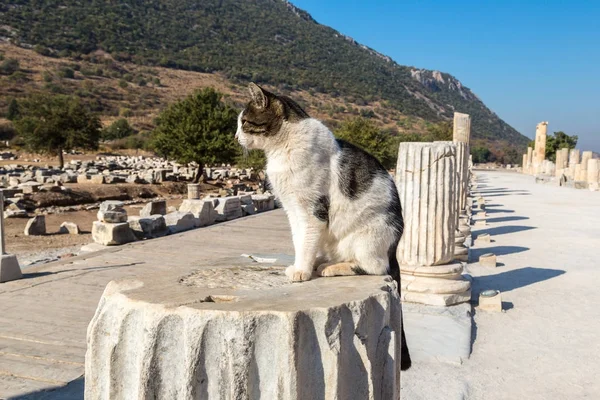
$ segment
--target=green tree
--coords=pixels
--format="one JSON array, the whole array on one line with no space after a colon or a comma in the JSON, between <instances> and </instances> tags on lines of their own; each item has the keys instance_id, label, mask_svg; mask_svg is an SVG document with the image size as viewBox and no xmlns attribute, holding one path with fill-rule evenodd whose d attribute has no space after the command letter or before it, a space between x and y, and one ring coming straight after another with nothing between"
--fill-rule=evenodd
<instances>
[{"instance_id":1,"label":"green tree","mask_svg":"<svg viewBox=\"0 0 600 400\"><path fill-rule=\"evenodd\" d=\"M257 172L264 170L266 163L266 157L263 150L251 150L245 153L245 151L241 154L237 156L235 162L238 167L243 168L251 168Z\"/></svg>"},{"instance_id":2,"label":"green tree","mask_svg":"<svg viewBox=\"0 0 600 400\"><path fill-rule=\"evenodd\" d=\"M15 59L9 58L7 59L6 59L0 63L0 75L11 75L15 72L19 70L19 61Z\"/></svg>"},{"instance_id":3,"label":"green tree","mask_svg":"<svg viewBox=\"0 0 600 400\"><path fill-rule=\"evenodd\" d=\"M130 125L126 119L120 118L104 129L102 131L101 136L103 140L114 140L124 138L132 135L136 133L136 132Z\"/></svg>"},{"instance_id":4,"label":"green tree","mask_svg":"<svg viewBox=\"0 0 600 400\"><path fill-rule=\"evenodd\" d=\"M152 145L156 152L162 156L174 159L181 163L197 162L199 166L193 181L198 182L203 173L204 166L208 164L228 162L233 161L238 153L238 149L235 143L234 135L237 128L237 111L222 101L222 94L210 87L196 92L184 99L171 105L160 114L156 121L156 127L152 135Z\"/></svg>"},{"instance_id":5,"label":"green tree","mask_svg":"<svg viewBox=\"0 0 600 400\"><path fill-rule=\"evenodd\" d=\"M578 136L576 135L568 135L562 131L558 131L551 135L547 136L545 152L545 157L549 160L555 162L556 160L556 152L563 148L573 149L577 146Z\"/></svg>"},{"instance_id":6,"label":"green tree","mask_svg":"<svg viewBox=\"0 0 600 400\"><path fill-rule=\"evenodd\" d=\"M16 99L13 98L9 103L6 117L8 118L6 119L13 121L19 118L20 114L20 108L18 103Z\"/></svg>"},{"instance_id":7,"label":"green tree","mask_svg":"<svg viewBox=\"0 0 600 400\"><path fill-rule=\"evenodd\" d=\"M473 163L483 163L491 161L492 152L486 147L480 146L478 146L476 147L471 148L471 154L473 157Z\"/></svg>"},{"instance_id":8,"label":"green tree","mask_svg":"<svg viewBox=\"0 0 600 400\"><path fill-rule=\"evenodd\" d=\"M385 168L389 169L394 167L396 157L395 142L389 134L378 128L370 119L366 119L362 117L357 117L346 121L335 131L335 135L339 138L351 143L365 150L377 158Z\"/></svg>"},{"instance_id":9,"label":"green tree","mask_svg":"<svg viewBox=\"0 0 600 400\"><path fill-rule=\"evenodd\" d=\"M26 99L21 102L21 117L15 123L18 134L22 136L26 146L33 151L58 156L61 169L64 165L63 152L76 148L94 150L98 148L101 124L99 118L87 110L78 99L71 96L38 94Z\"/></svg>"}]
</instances>

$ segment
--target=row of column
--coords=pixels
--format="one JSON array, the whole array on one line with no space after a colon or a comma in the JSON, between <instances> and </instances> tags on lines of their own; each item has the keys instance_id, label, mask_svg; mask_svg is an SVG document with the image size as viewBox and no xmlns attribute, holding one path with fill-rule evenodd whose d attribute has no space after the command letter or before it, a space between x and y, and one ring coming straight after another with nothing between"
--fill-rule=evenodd
<instances>
[{"instance_id":1,"label":"row of column","mask_svg":"<svg viewBox=\"0 0 600 400\"><path fill-rule=\"evenodd\" d=\"M469 173L469 161L470 115L455 112L454 123L454 136L452 142L414 143L404 143L400 144L396 174L396 181L403 209L405 229L397 250L397 256L401 272L401 293L403 301L445 306L469 301L471 296L470 289L470 281L463 277L464 262L468 261L468 251L467 242L470 238L470 208L467 204Z\"/></svg>"},{"instance_id":2,"label":"row of column","mask_svg":"<svg viewBox=\"0 0 600 400\"><path fill-rule=\"evenodd\" d=\"M527 152L523 157L522 169L523 173L537 176L539 175L554 176L565 180L579 182L586 184L592 189L597 189L600 185L600 176L598 172L600 165L600 159L593 159L593 151L588 151L580 152L580 150L564 148L560 149L556 152L556 163L545 159L548 122L540 122L536 127L536 136L534 148L528 147Z\"/></svg>"}]
</instances>

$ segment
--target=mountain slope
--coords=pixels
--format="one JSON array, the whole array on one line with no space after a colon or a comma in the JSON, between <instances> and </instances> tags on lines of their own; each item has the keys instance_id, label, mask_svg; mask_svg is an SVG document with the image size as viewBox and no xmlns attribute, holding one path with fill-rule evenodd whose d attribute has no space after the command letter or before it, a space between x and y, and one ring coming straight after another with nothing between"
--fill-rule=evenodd
<instances>
[{"instance_id":1,"label":"mountain slope","mask_svg":"<svg viewBox=\"0 0 600 400\"><path fill-rule=\"evenodd\" d=\"M223 72L231 79L238 81L254 81L276 85L289 89L304 89L343 97L358 105L378 102L405 115L436 121L451 118L454 111L469 113L473 119L472 126L474 137L488 141L500 141L522 148L528 140L494 114L467 88L449 74L401 66L390 59L313 20L309 14L282 0L139 0L127 2L92 0L83 2L74 0L5 0L0 6L0 39L5 38L26 47L36 46L37 51L61 56L87 54L101 49L121 60L147 65L158 65L204 72Z\"/></svg>"}]
</instances>

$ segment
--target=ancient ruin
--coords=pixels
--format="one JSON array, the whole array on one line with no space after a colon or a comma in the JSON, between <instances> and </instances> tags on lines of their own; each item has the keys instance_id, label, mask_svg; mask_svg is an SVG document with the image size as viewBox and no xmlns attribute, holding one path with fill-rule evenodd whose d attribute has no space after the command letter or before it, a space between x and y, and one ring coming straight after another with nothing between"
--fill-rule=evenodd
<instances>
[{"instance_id":1,"label":"ancient ruin","mask_svg":"<svg viewBox=\"0 0 600 400\"><path fill-rule=\"evenodd\" d=\"M89 327L87 339L88 349L85 362L85 399L131 399L136 398L181 399L326 399L330 398L377 399L399 399L400 393L401 308L395 283L390 277L370 276L317 279L303 284L292 284L284 274L283 267L261 264L249 266L223 266L200 269L183 276L175 272L140 276L136 279L109 283Z\"/></svg>"},{"instance_id":2,"label":"ancient ruin","mask_svg":"<svg viewBox=\"0 0 600 400\"><path fill-rule=\"evenodd\" d=\"M454 253L458 206L455 182L457 178L456 171L456 145L443 143L401 143L396 174L396 180L403 209L405 229L397 251L397 256L401 271L402 297L404 301L435 305L449 305L469 301L470 297L470 283L462 278L463 265L459 262L454 262Z\"/></svg>"}]
</instances>

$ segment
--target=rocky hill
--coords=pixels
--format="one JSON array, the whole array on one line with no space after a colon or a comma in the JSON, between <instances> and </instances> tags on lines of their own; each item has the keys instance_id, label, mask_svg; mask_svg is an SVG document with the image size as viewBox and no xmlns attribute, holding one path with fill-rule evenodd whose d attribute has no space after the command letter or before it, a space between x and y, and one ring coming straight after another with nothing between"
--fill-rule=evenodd
<instances>
[{"instance_id":1,"label":"rocky hill","mask_svg":"<svg viewBox=\"0 0 600 400\"><path fill-rule=\"evenodd\" d=\"M121 2L61 0L7 0L0 4L0 41L7 41L47 56L81 59L93 63L104 63L107 55L113 60L145 66L157 66L203 73L217 73L234 85L243 84L250 80L275 86L281 90L303 92L331 99L340 99L344 111L333 108L329 114L347 111L349 107L372 107L374 118L386 118L401 131L406 130L406 118L432 122L450 119L456 110L473 116L473 133L475 138L495 145L524 147L528 140L496 115L468 88L450 74L399 65L391 59L316 21L306 12L283 0L211 0L145 1Z\"/></svg>"}]
</instances>

